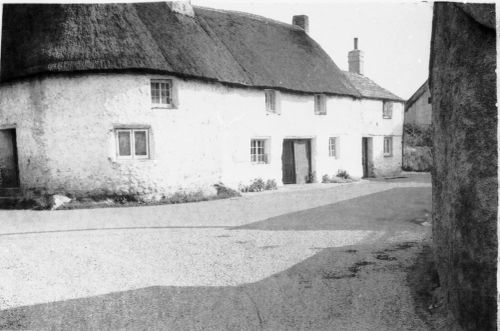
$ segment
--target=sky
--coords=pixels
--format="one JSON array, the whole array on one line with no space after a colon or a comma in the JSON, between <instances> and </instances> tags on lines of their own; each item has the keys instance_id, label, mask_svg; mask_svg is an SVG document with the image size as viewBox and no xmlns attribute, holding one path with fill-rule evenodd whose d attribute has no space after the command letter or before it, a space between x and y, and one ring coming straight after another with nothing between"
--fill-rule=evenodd
<instances>
[{"instance_id":1,"label":"sky","mask_svg":"<svg viewBox=\"0 0 500 331\"><path fill-rule=\"evenodd\" d=\"M353 49L353 37L359 38L359 47L364 53L365 76L404 99L408 99L427 79L432 19L432 3L411 1L400 2L390 1L353 1L349 2L329 1L267 0L269 1L257 0L191 0L192 4L212 8L234 10L256 14L287 23L291 23L293 15L309 15L309 35L320 44L342 70L348 70L347 57L348 52ZM24 2L55 2L41 0ZM118 2L132 2L122 0Z\"/></svg>"}]
</instances>

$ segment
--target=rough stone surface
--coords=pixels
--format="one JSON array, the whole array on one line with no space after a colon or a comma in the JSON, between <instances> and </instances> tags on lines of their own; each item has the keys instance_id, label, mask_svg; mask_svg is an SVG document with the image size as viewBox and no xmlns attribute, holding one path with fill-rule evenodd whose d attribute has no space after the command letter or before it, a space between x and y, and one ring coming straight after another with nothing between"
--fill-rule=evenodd
<instances>
[{"instance_id":1,"label":"rough stone surface","mask_svg":"<svg viewBox=\"0 0 500 331\"><path fill-rule=\"evenodd\" d=\"M431 46L430 81L433 107L434 145L433 196L433 235L438 263L441 285L445 291L449 307L462 328L466 330L496 330L497 299L496 292L497 228L498 185L497 172L497 119L496 96L496 57L495 30L482 24L453 3L435 3L432 42ZM494 4L480 8L483 15L494 15Z\"/></svg>"},{"instance_id":2,"label":"rough stone surface","mask_svg":"<svg viewBox=\"0 0 500 331\"><path fill-rule=\"evenodd\" d=\"M348 171L350 175L360 177L362 173L361 158L361 136L372 136L373 141L375 174L384 174L398 171L401 165L402 103L394 103L393 119L382 119L382 100L354 100L350 97L332 96L327 97L327 115L314 115L314 96L281 93L281 115L266 113L264 91L255 89L233 88L217 84L144 74L108 73L104 74L77 74L42 77L1 85L0 90L0 122L16 128L21 188L26 192L35 196L40 194L107 195L119 194L161 197L179 191L203 191L207 194L215 193L213 185L221 181L228 186L237 187L239 183L248 184L253 178L274 179L280 185L282 178L282 145L285 138L312 139L312 168L318 179L324 174L336 174L339 169ZM150 128L150 159L130 160L117 159L115 126L145 126ZM154 78L173 78L177 102L176 109L151 108L150 80ZM250 160L250 142L252 138L267 139L269 164L252 164ZM393 136L393 157L383 157L383 136ZM330 157L328 147L329 137L339 137L339 158Z\"/></svg>"}]
</instances>

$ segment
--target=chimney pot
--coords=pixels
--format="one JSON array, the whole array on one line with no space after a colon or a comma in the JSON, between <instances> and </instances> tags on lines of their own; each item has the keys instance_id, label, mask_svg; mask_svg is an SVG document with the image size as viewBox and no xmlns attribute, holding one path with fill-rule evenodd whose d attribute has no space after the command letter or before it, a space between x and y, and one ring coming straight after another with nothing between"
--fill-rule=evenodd
<instances>
[{"instance_id":1,"label":"chimney pot","mask_svg":"<svg viewBox=\"0 0 500 331\"><path fill-rule=\"evenodd\" d=\"M191 3L191 0L179 0L175 1L167 2L167 4L173 12L187 16L192 17L196 16L195 15L194 10Z\"/></svg>"},{"instance_id":2,"label":"chimney pot","mask_svg":"<svg viewBox=\"0 0 500 331\"><path fill-rule=\"evenodd\" d=\"M358 48L358 38L354 38L354 49L357 50Z\"/></svg>"},{"instance_id":3,"label":"chimney pot","mask_svg":"<svg viewBox=\"0 0 500 331\"><path fill-rule=\"evenodd\" d=\"M308 16L306 15L294 15L292 21L292 25L297 26L301 28L307 33L309 32L309 23Z\"/></svg>"}]
</instances>

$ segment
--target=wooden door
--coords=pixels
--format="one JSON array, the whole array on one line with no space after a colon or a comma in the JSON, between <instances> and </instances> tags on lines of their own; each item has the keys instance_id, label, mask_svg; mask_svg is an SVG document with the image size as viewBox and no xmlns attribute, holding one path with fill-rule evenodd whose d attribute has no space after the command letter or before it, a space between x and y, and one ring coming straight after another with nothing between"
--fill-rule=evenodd
<instances>
[{"instance_id":1,"label":"wooden door","mask_svg":"<svg viewBox=\"0 0 500 331\"><path fill-rule=\"evenodd\" d=\"M16 133L16 129L5 129L0 131L0 188L11 188L20 186L19 185L17 159Z\"/></svg>"},{"instance_id":2,"label":"wooden door","mask_svg":"<svg viewBox=\"0 0 500 331\"><path fill-rule=\"evenodd\" d=\"M294 154L295 162L296 184L303 184L308 182L308 178L310 174L310 140L306 140L294 140Z\"/></svg>"},{"instance_id":3,"label":"wooden door","mask_svg":"<svg viewBox=\"0 0 500 331\"><path fill-rule=\"evenodd\" d=\"M283 172L282 180L284 184L291 184L296 183L295 165L294 154L294 145L293 140L284 140L283 143L282 166L282 174Z\"/></svg>"},{"instance_id":4,"label":"wooden door","mask_svg":"<svg viewBox=\"0 0 500 331\"><path fill-rule=\"evenodd\" d=\"M363 177L372 177L373 175L372 170L373 162L372 157L373 153L372 152L372 138L368 137L363 137L362 140L362 159L363 173Z\"/></svg>"}]
</instances>

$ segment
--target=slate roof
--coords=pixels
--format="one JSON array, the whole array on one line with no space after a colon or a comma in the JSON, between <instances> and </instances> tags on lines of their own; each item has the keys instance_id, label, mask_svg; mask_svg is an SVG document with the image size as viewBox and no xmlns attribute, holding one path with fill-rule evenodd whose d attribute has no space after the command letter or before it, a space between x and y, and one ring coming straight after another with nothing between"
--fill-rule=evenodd
<instances>
[{"instance_id":1,"label":"slate roof","mask_svg":"<svg viewBox=\"0 0 500 331\"><path fill-rule=\"evenodd\" d=\"M135 70L176 75L244 86L281 89L309 93L323 93L359 97L359 93L323 49L299 27L271 20L263 17L236 12L194 7L195 17L190 17L173 12L165 1L152 3L98 4L5 4L3 12L3 27L0 81L4 82L38 74L89 71L100 71Z\"/></svg>"},{"instance_id":2,"label":"slate roof","mask_svg":"<svg viewBox=\"0 0 500 331\"><path fill-rule=\"evenodd\" d=\"M344 73L349 80L356 89L361 95L361 96L366 98L404 102L404 100L387 90L383 88L365 76L347 71L344 71Z\"/></svg>"}]
</instances>

